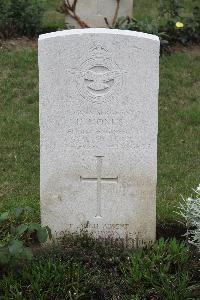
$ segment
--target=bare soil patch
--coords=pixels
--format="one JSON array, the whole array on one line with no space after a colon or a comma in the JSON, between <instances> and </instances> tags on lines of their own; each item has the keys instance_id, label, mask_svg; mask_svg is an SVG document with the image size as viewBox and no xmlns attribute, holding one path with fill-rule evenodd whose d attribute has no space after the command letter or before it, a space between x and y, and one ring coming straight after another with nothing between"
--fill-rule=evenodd
<instances>
[{"instance_id":1,"label":"bare soil patch","mask_svg":"<svg viewBox=\"0 0 200 300\"><path fill-rule=\"evenodd\" d=\"M0 48L3 49L15 49L20 50L24 48L28 48L37 49L37 39L29 39L25 37L22 37L13 39L6 40L0 39Z\"/></svg>"},{"instance_id":2,"label":"bare soil patch","mask_svg":"<svg viewBox=\"0 0 200 300\"><path fill-rule=\"evenodd\" d=\"M15 38L6 40L0 39L0 48L9 49L17 49L28 48L37 49L38 41L37 43L37 38L35 39L30 39L26 37L21 37L19 38ZM200 56L200 46L199 44L189 43L188 44L183 46L182 44L178 43L174 45L169 47L166 51L166 53L170 54L180 52L191 52L191 55Z\"/></svg>"},{"instance_id":3,"label":"bare soil patch","mask_svg":"<svg viewBox=\"0 0 200 300\"><path fill-rule=\"evenodd\" d=\"M177 43L172 46L167 47L165 51L164 52L164 53L169 54L181 52L188 52L186 53L190 52L192 55L199 56L200 56L200 44L190 43L186 44L188 45L183 45L179 43Z\"/></svg>"}]
</instances>

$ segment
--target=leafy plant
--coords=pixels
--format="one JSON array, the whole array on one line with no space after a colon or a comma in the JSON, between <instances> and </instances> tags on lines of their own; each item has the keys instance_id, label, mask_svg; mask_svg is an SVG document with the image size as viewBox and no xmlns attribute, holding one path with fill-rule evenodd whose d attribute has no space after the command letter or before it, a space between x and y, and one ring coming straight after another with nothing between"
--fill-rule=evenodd
<instances>
[{"instance_id":1,"label":"leafy plant","mask_svg":"<svg viewBox=\"0 0 200 300\"><path fill-rule=\"evenodd\" d=\"M182 201L179 205L179 209L178 214L182 216L185 221L187 227L187 231L185 235L187 238L188 242L196 246L197 247L199 252L200 252L200 184L195 191L196 196L195 198L191 198L191 197L184 199L182 196Z\"/></svg>"},{"instance_id":2,"label":"leafy plant","mask_svg":"<svg viewBox=\"0 0 200 300\"><path fill-rule=\"evenodd\" d=\"M44 12L44 8L42 0L0 0L0 37L7 38L13 36L21 35L30 36L34 36L40 32L42 21L42 17Z\"/></svg>"},{"instance_id":3,"label":"leafy plant","mask_svg":"<svg viewBox=\"0 0 200 300\"><path fill-rule=\"evenodd\" d=\"M195 5L194 4L193 10L191 16L185 16L185 14L181 12L183 8L180 4L180 1L176 0L171 0L167 1L163 0L160 0L160 15L161 19L159 29L167 33L169 43L173 43L178 42L185 44L188 42L200 42L200 7Z\"/></svg>"},{"instance_id":4,"label":"leafy plant","mask_svg":"<svg viewBox=\"0 0 200 300\"><path fill-rule=\"evenodd\" d=\"M185 299L185 297L189 292L188 288L191 277L188 271L189 253L185 243L179 242L175 239L168 241L161 239L149 249L144 250L140 250L130 256L126 264L121 266L122 272L126 282L131 290L134 289L142 296L150 297L152 294L160 299L164 299L168 300L175 299Z\"/></svg>"},{"instance_id":5,"label":"leafy plant","mask_svg":"<svg viewBox=\"0 0 200 300\"><path fill-rule=\"evenodd\" d=\"M0 265L5 265L11 262L16 262L22 259L32 259L33 255L30 245L34 241L41 243L47 242L48 237L51 237L51 233L49 227L43 227L39 224L35 223L28 223L27 218L28 209L23 209L25 208L18 207L5 212L0 215Z\"/></svg>"},{"instance_id":6,"label":"leafy plant","mask_svg":"<svg viewBox=\"0 0 200 300\"><path fill-rule=\"evenodd\" d=\"M187 18L185 18L185 21L186 25L183 31L183 35L185 36L187 41L190 40L194 42L200 43L200 8L199 6L195 6L193 9L192 16Z\"/></svg>"},{"instance_id":7,"label":"leafy plant","mask_svg":"<svg viewBox=\"0 0 200 300\"><path fill-rule=\"evenodd\" d=\"M167 47L172 45L178 42L185 45L188 42L193 42L197 43L200 42L200 7L195 5L194 6L191 16L185 16L185 14L182 14L183 8L178 0L160 0L160 7L159 9L160 13L160 17L156 21L148 18L140 20L135 18L123 17L119 18L115 24L114 28L138 31L156 35L160 38L161 46L161 51L167 49Z\"/></svg>"},{"instance_id":8,"label":"leafy plant","mask_svg":"<svg viewBox=\"0 0 200 300\"><path fill-rule=\"evenodd\" d=\"M158 23L155 22L147 19L139 20L135 18L124 17L120 17L122 18L119 18L115 26L115 28L128 30L135 31L143 32L156 35L160 38L161 46L162 48L168 45L168 38L167 34L163 31L160 30Z\"/></svg>"}]
</instances>

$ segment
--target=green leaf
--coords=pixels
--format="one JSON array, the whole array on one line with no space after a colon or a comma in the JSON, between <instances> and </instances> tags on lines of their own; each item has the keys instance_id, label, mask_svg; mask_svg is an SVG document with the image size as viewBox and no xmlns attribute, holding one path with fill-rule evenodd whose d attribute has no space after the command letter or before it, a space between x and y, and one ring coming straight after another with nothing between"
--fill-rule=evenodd
<instances>
[{"instance_id":1,"label":"green leaf","mask_svg":"<svg viewBox=\"0 0 200 300\"><path fill-rule=\"evenodd\" d=\"M19 225L16 229L16 233L19 235L21 235L28 229L28 225L24 224Z\"/></svg>"},{"instance_id":2,"label":"green leaf","mask_svg":"<svg viewBox=\"0 0 200 300\"><path fill-rule=\"evenodd\" d=\"M24 211L24 209L20 207L16 207L18 208L13 208L11 211L12 215L16 218L18 219L20 217Z\"/></svg>"},{"instance_id":3,"label":"green leaf","mask_svg":"<svg viewBox=\"0 0 200 300\"><path fill-rule=\"evenodd\" d=\"M14 256L21 254L21 253L23 250L23 242L16 239L17 240L12 240L9 244L9 246L8 246L10 254Z\"/></svg>"},{"instance_id":4,"label":"green leaf","mask_svg":"<svg viewBox=\"0 0 200 300\"><path fill-rule=\"evenodd\" d=\"M39 242L42 243L46 242L48 238L48 233L46 228L40 227L39 231L38 229L37 232L37 237Z\"/></svg>"},{"instance_id":5,"label":"green leaf","mask_svg":"<svg viewBox=\"0 0 200 300\"><path fill-rule=\"evenodd\" d=\"M5 221L9 218L9 212L7 211L8 212L4 212L4 213L0 215L0 223L4 222Z\"/></svg>"},{"instance_id":6,"label":"green leaf","mask_svg":"<svg viewBox=\"0 0 200 300\"><path fill-rule=\"evenodd\" d=\"M15 225L14 227L12 223L10 226L10 233L13 235L17 234L16 233L16 228Z\"/></svg>"},{"instance_id":7,"label":"green leaf","mask_svg":"<svg viewBox=\"0 0 200 300\"><path fill-rule=\"evenodd\" d=\"M41 227L41 225L37 223L31 223L28 228L28 231L31 232L36 230L37 232Z\"/></svg>"},{"instance_id":8,"label":"green leaf","mask_svg":"<svg viewBox=\"0 0 200 300\"><path fill-rule=\"evenodd\" d=\"M23 250L22 254L26 259L31 260L33 257L32 249L28 247L24 247Z\"/></svg>"}]
</instances>

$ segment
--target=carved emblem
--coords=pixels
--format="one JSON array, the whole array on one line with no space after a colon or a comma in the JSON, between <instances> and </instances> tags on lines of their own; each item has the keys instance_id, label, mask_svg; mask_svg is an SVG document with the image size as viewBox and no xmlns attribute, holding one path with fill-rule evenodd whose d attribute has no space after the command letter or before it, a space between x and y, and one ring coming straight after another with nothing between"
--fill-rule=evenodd
<instances>
[{"instance_id":1,"label":"carved emblem","mask_svg":"<svg viewBox=\"0 0 200 300\"><path fill-rule=\"evenodd\" d=\"M108 50L101 46L102 45L98 45L92 49L91 49L89 57L85 61L81 63L80 67L80 71L77 78L77 82L79 91L83 98L91 97L94 98L111 95L113 93L122 86L122 73L120 69L109 54Z\"/></svg>"}]
</instances>

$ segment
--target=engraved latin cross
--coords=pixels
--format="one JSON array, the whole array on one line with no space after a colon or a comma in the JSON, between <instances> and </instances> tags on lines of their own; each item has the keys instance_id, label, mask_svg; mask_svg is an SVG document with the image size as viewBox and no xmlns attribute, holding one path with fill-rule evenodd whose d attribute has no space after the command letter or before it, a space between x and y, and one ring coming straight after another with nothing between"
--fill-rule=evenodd
<instances>
[{"instance_id":1,"label":"engraved latin cross","mask_svg":"<svg viewBox=\"0 0 200 300\"><path fill-rule=\"evenodd\" d=\"M118 177L112 178L106 177L102 177L102 170L103 156L96 156L97 160L97 177L90 178L88 177L84 177L80 176L81 181L96 182L97 186L97 213L95 217L96 218L102 218L101 209L101 195L102 183L117 183L118 179Z\"/></svg>"}]
</instances>

